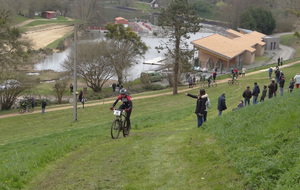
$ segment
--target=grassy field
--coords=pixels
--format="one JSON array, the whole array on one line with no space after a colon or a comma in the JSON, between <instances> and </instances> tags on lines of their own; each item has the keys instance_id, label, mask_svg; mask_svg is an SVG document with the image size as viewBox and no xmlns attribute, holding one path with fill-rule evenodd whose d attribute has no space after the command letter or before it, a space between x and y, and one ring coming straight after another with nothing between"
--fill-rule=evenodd
<instances>
[{"instance_id":1,"label":"grassy field","mask_svg":"<svg viewBox=\"0 0 300 190\"><path fill-rule=\"evenodd\" d=\"M253 83L257 82L261 87L270 83L266 72L239 78L240 84L235 86L229 86L225 83L218 83L218 87L206 89L212 103L208 116L208 120L200 130L196 126L196 119L194 114L195 100L186 96L182 92L175 96L171 95L140 99L138 94L133 96L134 108L132 115L132 130L129 138L110 139L110 125L114 117L109 110L110 104L101 103L78 110L78 121L72 122L72 109L48 112L41 114L24 115L1 119L0 128L0 189L190 189L299 189L300 176L299 127L300 120L298 112L300 106L299 97L300 90L296 88L292 94L287 94L288 79L294 76L296 71L300 69L300 64L282 69L287 78L284 96L267 100L263 103L251 106L235 111L230 111L236 107L244 89L248 86L253 87ZM219 118L217 114L217 98L222 92L226 93L227 110ZM172 91L172 88L157 92L142 93L144 95ZM193 88L188 91L193 94L198 93L199 88Z\"/></svg>"}]
</instances>

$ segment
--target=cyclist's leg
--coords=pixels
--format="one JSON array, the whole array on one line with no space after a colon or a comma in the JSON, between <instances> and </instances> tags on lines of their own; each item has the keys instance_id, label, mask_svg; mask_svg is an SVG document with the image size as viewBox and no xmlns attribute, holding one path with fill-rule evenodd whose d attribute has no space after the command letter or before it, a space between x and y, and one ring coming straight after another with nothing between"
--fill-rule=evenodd
<instances>
[{"instance_id":1,"label":"cyclist's leg","mask_svg":"<svg viewBox=\"0 0 300 190\"><path fill-rule=\"evenodd\" d=\"M129 129L131 125L130 118L132 110L131 108L127 113L126 116L127 126Z\"/></svg>"}]
</instances>

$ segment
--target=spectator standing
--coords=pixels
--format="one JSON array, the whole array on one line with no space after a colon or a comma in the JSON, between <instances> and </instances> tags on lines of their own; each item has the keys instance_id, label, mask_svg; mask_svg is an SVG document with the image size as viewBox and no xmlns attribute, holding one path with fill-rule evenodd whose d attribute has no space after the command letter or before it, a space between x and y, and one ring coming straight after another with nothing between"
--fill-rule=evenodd
<instances>
[{"instance_id":1,"label":"spectator standing","mask_svg":"<svg viewBox=\"0 0 300 190\"><path fill-rule=\"evenodd\" d=\"M115 82L114 84L113 82L112 87L113 92L117 91L116 90L116 86L117 86Z\"/></svg>"},{"instance_id":2,"label":"spectator standing","mask_svg":"<svg viewBox=\"0 0 300 190\"><path fill-rule=\"evenodd\" d=\"M277 84L278 82L279 84L280 79L280 75L281 73L278 66L277 65L275 72L274 71L275 75Z\"/></svg>"},{"instance_id":3,"label":"spectator standing","mask_svg":"<svg viewBox=\"0 0 300 190\"><path fill-rule=\"evenodd\" d=\"M84 95L83 91L80 91L79 96L79 102L81 102L83 107L84 110L84 104L85 102Z\"/></svg>"},{"instance_id":4,"label":"spectator standing","mask_svg":"<svg viewBox=\"0 0 300 190\"><path fill-rule=\"evenodd\" d=\"M197 120L198 128L202 126L202 124L206 121L207 113L206 103L208 100L208 96L205 91L204 89L200 89L200 91L198 95L194 95L187 93L186 92L186 96L188 96L197 99L195 113L197 116Z\"/></svg>"},{"instance_id":5,"label":"spectator standing","mask_svg":"<svg viewBox=\"0 0 300 190\"><path fill-rule=\"evenodd\" d=\"M69 89L70 87L70 93L73 93L73 84L71 82Z\"/></svg>"},{"instance_id":6,"label":"spectator standing","mask_svg":"<svg viewBox=\"0 0 300 190\"><path fill-rule=\"evenodd\" d=\"M257 83L256 81L254 84L253 92L252 90L253 101L253 105L256 104L257 104L257 99L260 92L260 89L258 84Z\"/></svg>"},{"instance_id":7,"label":"spectator standing","mask_svg":"<svg viewBox=\"0 0 300 190\"><path fill-rule=\"evenodd\" d=\"M226 102L225 93L222 93L220 97L218 99L218 107L217 107L219 112L218 115L219 116L223 113L221 112L227 109Z\"/></svg>"},{"instance_id":8,"label":"spectator standing","mask_svg":"<svg viewBox=\"0 0 300 190\"><path fill-rule=\"evenodd\" d=\"M283 58L282 56L280 61L281 67L283 64Z\"/></svg>"},{"instance_id":9,"label":"spectator standing","mask_svg":"<svg viewBox=\"0 0 300 190\"><path fill-rule=\"evenodd\" d=\"M41 105L42 109L42 114L46 113L45 112L45 111L47 104L46 100L44 99Z\"/></svg>"},{"instance_id":10,"label":"spectator standing","mask_svg":"<svg viewBox=\"0 0 300 190\"><path fill-rule=\"evenodd\" d=\"M189 88L193 88L193 78L190 76L188 79Z\"/></svg>"},{"instance_id":11,"label":"spectator standing","mask_svg":"<svg viewBox=\"0 0 300 190\"><path fill-rule=\"evenodd\" d=\"M246 68L242 68L242 74L241 72L243 78L244 76L245 78Z\"/></svg>"},{"instance_id":12,"label":"spectator standing","mask_svg":"<svg viewBox=\"0 0 300 190\"><path fill-rule=\"evenodd\" d=\"M271 79L273 71L272 67L270 67L268 71L269 75L269 79Z\"/></svg>"},{"instance_id":13,"label":"spectator standing","mask_svg":"<svg viewBox=\"0 0 300 190\"><path fill-rule=\"evenodd\" d=\"M289 91L291 94L294 88L295 83L294 78L291 78L291 80L289 86Z\"/></svg>"},{"instance_id":14,"label":"spectator standing","mask_svg":"<svg viewBox=\"0 0 300 190\"><path fill-rule=\"evenodd\" d=\"M266 96L267 92L267 87L265 84L262 91L261 99L260 97L260 102L263 102Z\"/></svg>"},{"instance_id":15,"label":"spectator standing","mask_svg":"<svg viewBox=\"0 0 300 190\"><path fill-rule=\"evenodd\" d=\"M276 94L277 88L277 82L276 84L275 80L272 80L270 84L268 86L269 91L268 96L269 99L273 97L274 93Z\"/></svg>"},{"instance_id":16,"label":"spectator standing","mask_svg":"<svg viewBox=\"0 0 300 190\"><path fill-rule=\"evenodd\" d=\"M280 95L283 96L284 87L285 79L283 75L282 75L279 83Z\"/></svg>"},{"instance_id":17,"label":"spectator standing","mask_svg":"<svg viewBox=\"0 0 300 190\"><path fill-rule=\"evenodd\" d=\"M247 87L244 91L242 95L244 99L244 103L246 107L247 104L250 105L250 100L252 96L252 93L250 89L250 86L247 86Z\"/></svg>"},{"instance_id":18,"label":"spectator standing","mask_svg":"<svg viewBox=\"0 0 300 190\"><path fill-rule=\"evenodd\" d=\"M279 56L277 60L278 66L280 66L280 60L281 60Z\"/></svg>"},{"instance_id":19,"label":"spectator standing","mask_svg":"<svg viewBox=\"0 0 300 190\"><path fill-rule=\"evenodd\" d=\"M295 86L298 90L300 83L300 74L298 73L297 73L294 78Z\"/></svg>"}]
</instances>

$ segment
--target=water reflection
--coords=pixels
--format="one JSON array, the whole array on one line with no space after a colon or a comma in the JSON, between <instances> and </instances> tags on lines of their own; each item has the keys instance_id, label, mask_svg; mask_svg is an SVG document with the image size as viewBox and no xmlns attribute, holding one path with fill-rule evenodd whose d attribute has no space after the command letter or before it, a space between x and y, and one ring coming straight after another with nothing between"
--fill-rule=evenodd
<instances>
[{"instance_id":1,"label":"water reflection","mask_svg":"<svg viewBox=\"0 0 300 190\"><path fill-rule=\"evenodd\" d=\"M152 36L141 36L141 40L146 43L149 48L148 52L144 56L144 58L140 59L137 64L134 64L132 68L127 72L128 78L126 79L131 80L139 77L141 72L156 69L160 66L152 65L146 65L142 63L146 61L158 57L164 57L164 51L158 53L155 47L160 45L161 41L165 41L169 39ZM65 70L63 69L62 64L68 57L71 51L71 47L62 52L58 53L54 53L46 58L43 62L35 65L35 70L52 70L60 72ZM205 37L214 33L216 30L208 27L200 30L204 33L191 34L189 40L188 38L189 49L191 49L194 47L190 43L191 41ZM82 37L79 41L95 41L99 40L103 37L103 33L97 32L89 32L91 33L86 33L86 35Z\"/></svg>"}]
</instances>

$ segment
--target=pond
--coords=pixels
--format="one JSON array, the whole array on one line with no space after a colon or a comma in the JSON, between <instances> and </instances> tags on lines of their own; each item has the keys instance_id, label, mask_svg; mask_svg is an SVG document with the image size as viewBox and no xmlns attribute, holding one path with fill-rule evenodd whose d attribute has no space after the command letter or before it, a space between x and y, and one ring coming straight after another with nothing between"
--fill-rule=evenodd
<instances>
[{"instance_id":1,"label":"pond","mask_svg":"<svg viewBox=\"0 0 300 190\"><path fill-rule=\"evenodd\" d=\"M142 72L156 69L160 66L154 65L148 65L142 64L148 60L159 57L164 57L164 51L159 53L154 47L159 46L162 41L167 41L169 38L164 38L158 37L151 35L145 35L140 38L149 48L143 58L139 60L138 64L134 64L132 68L127 72L128 77L127 80L132 80L139 77ZM73 46L64 51L50 55L42 62L35 65L35 70L53 70L59 72L64 71L62 64L68 57L70 53ZM190 34L190 38L187 41L189 45L189 49L193 49L193 47L190 43L191 41L205 37L213 34L217 32L214 27L208 25L201 29L201 33L194 34ZM103 33L97 32L88 32L79 40L79 44L82 41L99 41L104 36Z\"/></svg>"}]
</instances>

